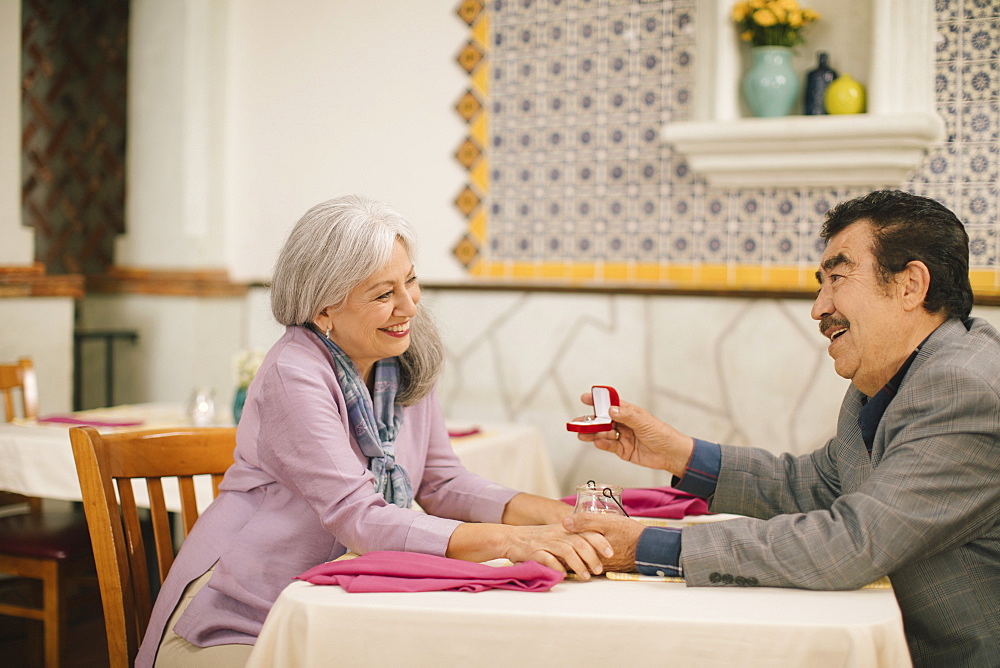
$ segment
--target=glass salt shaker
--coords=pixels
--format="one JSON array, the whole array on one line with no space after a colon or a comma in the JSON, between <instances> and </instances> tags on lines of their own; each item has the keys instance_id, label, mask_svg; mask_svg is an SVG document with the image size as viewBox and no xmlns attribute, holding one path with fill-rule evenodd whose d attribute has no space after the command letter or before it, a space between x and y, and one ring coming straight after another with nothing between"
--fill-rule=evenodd
<instances>
[{"instance_id":1,"label":"glass salt shaker","mask_svg":"<svg viewBox=\"0 0 1000 668\"><path fill-rule=\"evenodd\" d=\"M200 427L211 426L215 420L215 413L214 390L207 387L198 387L193 391L188 403L187 410L187 414L190 421L193 425Z\"/></svg>"},{"instance_id":2,"label":"glass salt shaker","mask_svg":"<svg viewBox=\"0 0 1000 668\"><path fill-rule=\"evenodd\" d=\"M574 513L588 513L611 514L628 516L622 505L622 487L617 485L599 484L589 480L588 483L577 487L576 491L577 495Z\"/></svg>"}]
</instances>

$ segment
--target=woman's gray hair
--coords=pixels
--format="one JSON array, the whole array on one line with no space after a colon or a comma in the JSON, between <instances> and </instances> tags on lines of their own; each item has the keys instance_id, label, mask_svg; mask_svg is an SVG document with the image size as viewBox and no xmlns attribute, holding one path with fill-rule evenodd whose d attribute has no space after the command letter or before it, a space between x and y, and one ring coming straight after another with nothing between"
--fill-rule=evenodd
<instances>
[{"instance_id":1,"label":"woman's gray hair","mask_svg":"<svg viewBox=\"0 0 1000 668\"><path fill-rule=\"evenodd\" d=\"M327 306L337 310L343 307L351 291L390 263L396 239L401 242L411 259L415 258L416 242L413 227L397 212L387 205L361 196L350 195L332 199L314 206L296 223L278 256L271 284L271 309L277 321L285 326L310 324ZM412 405L430 393L443 369L444 353L437 329L425 308L419 306L417 313L411 321L410 346L400 358L401 388L396 400L403 405Z\"/></svg>"}]
</instances>

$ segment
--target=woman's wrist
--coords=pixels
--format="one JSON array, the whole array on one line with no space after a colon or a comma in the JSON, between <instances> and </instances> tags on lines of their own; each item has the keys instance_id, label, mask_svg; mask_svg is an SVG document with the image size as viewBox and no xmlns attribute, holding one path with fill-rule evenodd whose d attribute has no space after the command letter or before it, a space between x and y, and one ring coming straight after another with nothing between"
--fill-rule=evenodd
<instances>
[{"instance_id":1,"label":"woman's wrist","mask_svg":"<svg viewBox=\"0 0 1000 668\"><path fill-rule=\"evenodd\" d=\"M501 557L505 557L511 543L509 536L512 529L504 525L480 523L462 523L457 526L450 537L445 556L458 559L480 562Z\"/></svg>"},{"instance_id":2,"label":"woman's wrist","mask_svg":"<svg viewBox=\"0 0 1000 668\"><path fill-rule=\"evenodd\" d=\"M527 493L521 493L514 496L506 505L502 518L502 523L508 525L521 525L560 524L562 519L572 512L572 507L558 500Z\"/></svg>"}]
</instances>

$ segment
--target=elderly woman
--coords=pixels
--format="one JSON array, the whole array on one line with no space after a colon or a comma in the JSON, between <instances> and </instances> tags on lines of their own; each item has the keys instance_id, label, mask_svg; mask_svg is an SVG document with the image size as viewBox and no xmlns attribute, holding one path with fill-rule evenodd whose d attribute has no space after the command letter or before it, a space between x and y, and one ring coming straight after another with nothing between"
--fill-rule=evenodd
<instances>
[{"instance_id":1,"label":"elderly woman","mask_svg":"<svg viewBox=\"0 0 1000 668\"><path fill-rule=\"evenodd\" d=\"M559 525L572 508L562 502L511 490L465 471L452 449L434 389L444 358L433 323L418 307L420 288L413 268L414 235L411 226L390 207L359 197L340 197L315 206L297 222L278 258L271 288L272 312L287 330L268 353L251 386L238 430L234 464L223 479L219 496L204 513L185 542L159 594L136 665L243 665L272 603L296 574L350 551L361 553L378 550L411 551L475 561L504 557L516 562L532 560L586 577L602 570L598 552L610 547L600 534L573 535ZM414 499L427 513L411 510Z\"/></svg>"}]
</instances>

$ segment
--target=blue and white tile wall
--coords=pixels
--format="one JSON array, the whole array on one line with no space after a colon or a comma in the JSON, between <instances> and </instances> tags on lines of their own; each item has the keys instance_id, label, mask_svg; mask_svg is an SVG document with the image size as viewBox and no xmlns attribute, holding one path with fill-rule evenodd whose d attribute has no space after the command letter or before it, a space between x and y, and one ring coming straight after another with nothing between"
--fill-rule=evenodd
<instances>
[{"instance_id":1,"label":"blue and white tile wall","mask_svg":"<svg viewBox=\"0 0 1000 668\"><path fill-rule=\"evenodd\" d=\"M492 187L486 198L490 221L485 257L490 260L727 262L795 266L816 261L819 223L831 205L872 188L709 189L658 137L665 122L690 119L695 80L695 0L494 0L489 7L492 28L489 155ZM1000 5L994 0L937 0L936 86L938 107L947 127L947 139L934 147L904 188L942 200L970 225L974 268L996 267L999 251L996 231L1000 178Z\"/></svg>"}]
</instances>

